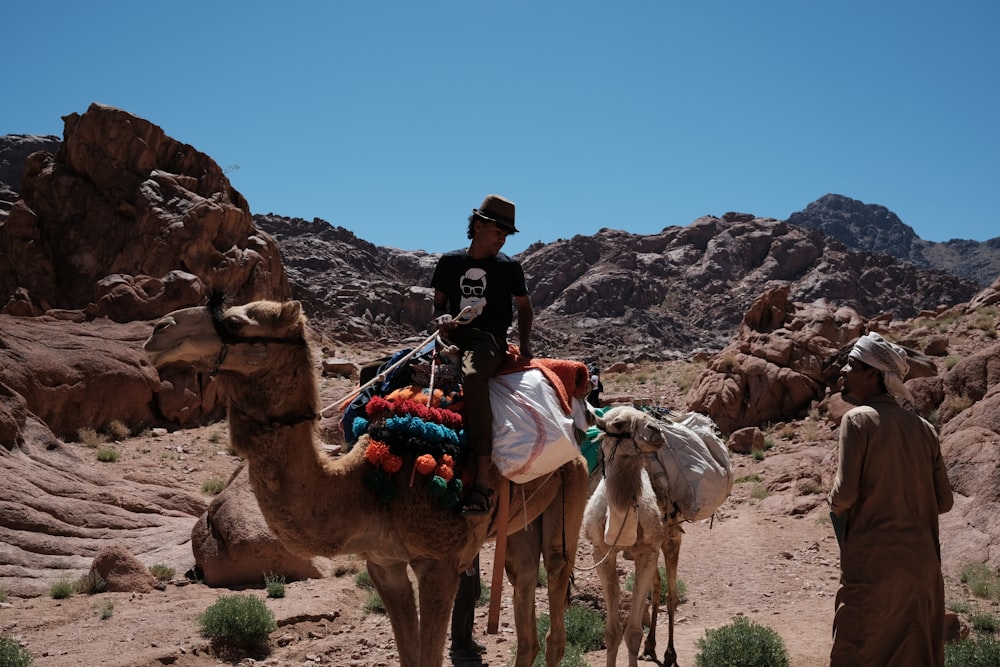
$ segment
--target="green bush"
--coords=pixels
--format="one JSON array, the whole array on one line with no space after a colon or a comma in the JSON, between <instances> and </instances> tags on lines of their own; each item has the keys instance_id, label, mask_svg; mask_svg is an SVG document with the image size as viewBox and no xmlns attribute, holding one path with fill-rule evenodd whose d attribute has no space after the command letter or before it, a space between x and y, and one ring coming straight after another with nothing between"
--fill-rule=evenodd
<instances>
[{"instance_id":1,"label":"green bush","mask_svg":"<svg viewBox=\"0 0 1000 667\"><path fill-rule=\"evenodd\" d=\"M64 578L62 578L51 585L49 590L50 596L54 599L65 599L71 597L75 590L74 583Z\"/></svg>"},{"instance_id":2,"label":"green bush","mask_svg":"<svg viewBox=\"0 0 1000 667\"><path fill-rule=\"evenodd\" d=\"M171 581L175 574L175 569L166 565L161 563L157 563L149 567L150 573L155 577L158 582L165 583Z\"/></svg>"},{"instance_id":3,"label":"green bush","mask_svg":"<svg viewBox=\"0 0 1000 667\"><path fill-rule=\"evenodd\" d=\"M985 564L976 562L965 564L960 573L960 580L968 586L971 593L976 597L1000 601L1000 576L995 569Z\"/></svg>"},{"instance_id":4,"label":"green bush","mask_svg":"<svg viewBox=\"0 0 1000 667\"><path fill-rule=\"evenodd\" d=\"M658 571L660 579L660 604L665 606L667 599L667 595L669 586L666 573L665 566L659 566ZM678 605L687 602L686 585L684 581L678 578L677 582L678 600ZM625 585L625 589L630 592L634 592L635 574L633 570L626 578Z\"/></svg>"},{"instance_id":5,"label":"green bush","mask_svg":"<svg viewBox=\"0 0 1000 667\"><path fill-rule=\"evenodd\" d=\"M973 629L980 635L991 635L1000 629L1000 624L997 617L988 613L974 612L969 615L968 620Z\"/></svg>"},{"instance_id":6,"label":"green bush","mask_svg":"<svg viewBox=\"0 0 1000 667\"><path fill-rule=\"evenodd\" d=\"M114 603L110 600L106 600L97 608L97 612L101 620L106 620L112 617L114 609Z\"/></svg>"},{"instance_id":7,"label":"green bush","mask_svg":"<svg viewBox=\"0 0 1000 667\"><path fill-rule=\"evenodd\" d=\"M371 591L375 590L370 575L367 570L362 570L356 574L353 578L355 585L363 589Z\"/></svg>"},{"instance_id":8,"label":"green bush","mask_svg":"<svg viewBox=\"0 0 1000 667\"><path fill-rule=\"evenodd\" d=\"M565 614L566 644L566 653L559 667L586 667L586 662L583 657L585 653L603 648L604 642L604 635L605 620L599 612L583 605L572 604L567 607ZM549 614L540 614L537 619L537 630L540 638L544 637L549 629L551 621ZM544 644L536 659L533 667L545 665Z\"/></svg>"},{"instance_id":9,"label":"green bush","mask_svg":"<svg viewBox=\"0 0 1000 667\"><path fill-rule=\"evenodd\" d=\"M106 586L106 582L102 576L95 570L89 570L86 574L81 576L73 585L75 592L83 594L91 595L105 591Z\"/></svg>"},{"instance_id":10,"label":"green bush","mask_svg":"<svg viewBox=\"0 0 1000 667\"><path fill-rule=\"evenodd\" d=\"M269 634L278 628L273 614L261 599L251 594L222 596L202 614L197 618L203 635L215 641L238 647L261 647L267 644Z\"/></svg>"},{"instance_id":11,"label":"green bush","mask_svg":"<svg viewBox=\"0 0 1000 667\"><path fill-rule=\"evenodd\" d=\"M209 495L219 495L225 488L227 483L227 479L220 476L213 476L203 482L201 488L202 493Z\"/></svg>"},{"instance_id":12,"label":"green bush","mask_svg":"<svg viewBox=\"0 0 1000 667\"><path fill-rule=\"evenodd\" d=\"M790 659L782 639L774 630L755 623L744 617L737 617L731 624L715 629L707 629L703 638L697 640L696 645L699 651L695 659L697 667L789 667Z\"/></svg>"},{"instance_id":13,"label":"green bush","mask_svg":"<svg viewBox=\"0 0 1000 667\"><path fill-rule=\"evenodd\" d=\"M120 453L114 447L106 446L99 446L97 449L97 460L106 463L112 463L117 461L120 457Z\"/></svg>"},{"instance_id":14,"label":"green bush","mask_svg":"<svg viewBox=\"0 0 1000 667\"><path fill-rule=\"evenodd\" d=\"M269 574L271 575L265 575L265 589L269 598L283 598L285 595L285 576Z\"/></svg>"},{"instance_id":15,"label":"green bush","mask_svg":"<svg viewBox=\"0 0 1000 667\"><path fill-rule=\"evenodd\" d=\"M0 637L0 667L30 667L33 663L33 657L13 639L6 637Z\"/></svg>"},{"instance_id":16,"label":"green bush","mask_svg":"<svg viewBox=\"0 0 1000 667\"><path fill-rule=\"evenodd\" d=\"M945 667L994 667L1000 664L1000 641L990 638L976 638L945 644Z\"/></svg>"}]
</instances>

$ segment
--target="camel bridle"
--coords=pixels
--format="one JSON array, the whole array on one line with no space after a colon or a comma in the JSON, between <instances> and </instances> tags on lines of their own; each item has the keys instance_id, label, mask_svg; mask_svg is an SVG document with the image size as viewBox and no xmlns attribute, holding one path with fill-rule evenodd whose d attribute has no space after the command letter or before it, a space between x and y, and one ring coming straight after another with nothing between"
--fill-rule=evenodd
<instances>
[{"instance_id":1,"label":"camel bridle","mask_svg":"<svg viewBox=\"0 0 1000 667\"><path fill-rule=\"evenodd\" d=\"M222 299L212 297L207 307L210 313L213 326L222 344L210 376L213 378L220 373L227 372L221 368L228 354L230 346L241 345L277 344L304 347L308 344L302 336L281 337L261 336L242 336L229 330L224 324ZM320 419L320 414L312 410L305 413L285 415L261 420L254 416L230 399L229 406L251 421L270 429L290 427Z\"/></svg>"}]
</instances>

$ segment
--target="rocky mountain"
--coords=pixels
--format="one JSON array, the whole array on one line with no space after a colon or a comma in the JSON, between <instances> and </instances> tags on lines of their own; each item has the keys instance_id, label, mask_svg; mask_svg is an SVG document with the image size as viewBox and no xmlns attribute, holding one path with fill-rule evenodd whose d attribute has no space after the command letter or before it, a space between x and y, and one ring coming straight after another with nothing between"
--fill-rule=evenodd
<instances>
[{"instance_id":1,"label":"rocky mountain","mask_svg":"<svg viewBox=\"0 0 1000 667\"><path fill-rule=\"evenodd\" d=\"M333 340L403 342L423 333L431 313L430 275L437 256L422 252L380 248L320 219L309 221L270 214L250 216L246 201L230 188L220 168L190 146L180 146L147 121L134 119L143 133L155 135L154 150L134 168L111 179L107 168L118 149L113 142L106 147L109 157L82 157L80 146L97 144L94 132L108 132L131 115L95 104L83 117L68 115L65 145L54 137L0 136L7 191L24 182L23 191L0 215L0 246L8 260L0 260L0 299L4 313L37 314L55 308L83 310L90 317L106 314L121 321L153 318L186 303L196 303L207 288L222 286L248 295L261 289L244 286L257 273L244 258L269 257L280 249L281 266L266 269L279 283L268 287L302 300L321 331ZM647 236L606 228L596 234L530 246L521 254L536 310L536 336L539 353L562 354L598 361L661 359L724 347L755 297L779 284L790 284L793 301L825 300L857 309L865 318L887 313L899 318L968 300L989 276L1000 263L1000 240L938 244L922 241L888 209L829 194L784 221L742 213L709 216ZM193 181L195 170L159 159L171 148L211 166ZM266 252L251 251L245 240L256 234ZM41 253L32 238L60 239ZM94 219L90 225L76 225L83 209ZM222 221L231 214L240 221L237 229ZM170 181L166 175L178 172L184 177ZM208 191L221 189L223 201Z\"/></svg>"},{"instance_id":2,"label":"rocky mountain","mask_svg":"<svg viewBox=\"0 0 1000 667\"><path fill-rule=\"evenodd\" d=\"M810 302L821 299L857 309L865 318L887 314L899 318L913 317L917 312L968 301L978 289L973 283L942 272L920 269L890 256L852 251L831 237L776 220L729 212L721 218L705 216L684 227L669 227L654 235L639 235L605 228L594 235L530 246L521 255L536 313L534 336L538 355L569 356L606 363L684 357L697 350L716 351L725 346L755 298L780 284L790 284L793 301ZM310 222L268 214L254 216L255 224L279 242L293 295L308 304L313 319L329 337L341 340L404 340L420 333L431 317L431 292L428 287L436 255L379 248L319 219Z\"/></svg>"},{"instance_id":3,"label":"rocky mountain","mask_svg":"<svg viewBox=\"0 0 1000 667\"><path fill-rule=\"evenodd\" d=\"M847 247L855 250L887 254L922 267L937 269L975 282L981 286L989 286L1000 274L1000 236L983 242L955 239L943 243L923 240L895 214L884 206L868 204L836 194L827 194L809 205L802 211L794 213L786 220L790 224L817 230L840 241Z\"/></svg>"}]
</instances>

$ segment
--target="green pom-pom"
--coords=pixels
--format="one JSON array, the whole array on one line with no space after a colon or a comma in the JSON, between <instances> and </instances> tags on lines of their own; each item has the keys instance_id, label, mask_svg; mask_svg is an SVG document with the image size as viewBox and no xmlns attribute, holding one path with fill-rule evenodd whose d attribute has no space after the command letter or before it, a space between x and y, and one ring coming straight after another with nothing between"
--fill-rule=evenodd
<instances>
[{"instance_id":1,"label":"green pom-pom","mask_svg":"<svg viewBox=\"0 0 1000 667\"><path fill-rule=\"evenodd\" d=\"M457 477L453 477L453 479L448 483L449 491L454 493L460 497L463 491L463 484L461 480Z\"/></svg>"},{"instance_id":2,"label":"green pom-pom","mask_svg":"<svg viewBox=\"0 0 1000 667\"><path fill-rule=\"evenodd\" d=\"M460 495L450 490L442 496L439 501L442 507L449 510L459 504Z\"/></svg>"},{"instance_id":3,"label":"green pom-pom","mask_svg":"<svg viewBox=\"0 0 1000 667\"><path fill-rule=\"evenodd\" d=\"M436 475L430 478L428 485L428 491L431 496L435 498L438 498L444 495L448 490L448 483L441 477Z\"/></svg>"}]
</instances>

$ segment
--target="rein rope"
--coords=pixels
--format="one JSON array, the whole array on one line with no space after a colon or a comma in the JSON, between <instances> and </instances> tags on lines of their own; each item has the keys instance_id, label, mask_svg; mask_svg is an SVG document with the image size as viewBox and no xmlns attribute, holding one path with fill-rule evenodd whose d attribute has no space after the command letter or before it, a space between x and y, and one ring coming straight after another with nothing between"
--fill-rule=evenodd
<instances>
[{"instance_id":1,"label":"rein rope","mask_svg":"<svg viewBox=\"0 0 1000 667\"><path fill-rule=\"evenodd\" d=\"M341 398L320 410L319 414L320 418L329 410L340 407L357 396L366 389L385 380L391 373L404 364L428 345L433 342L440 341L440 334L437 330L406 354L363 385L357 387ZM471 306L467 306L456 316L451 320L459 324L467 324L462 318L471 310Z\"/></svg>"}]
</instances>

